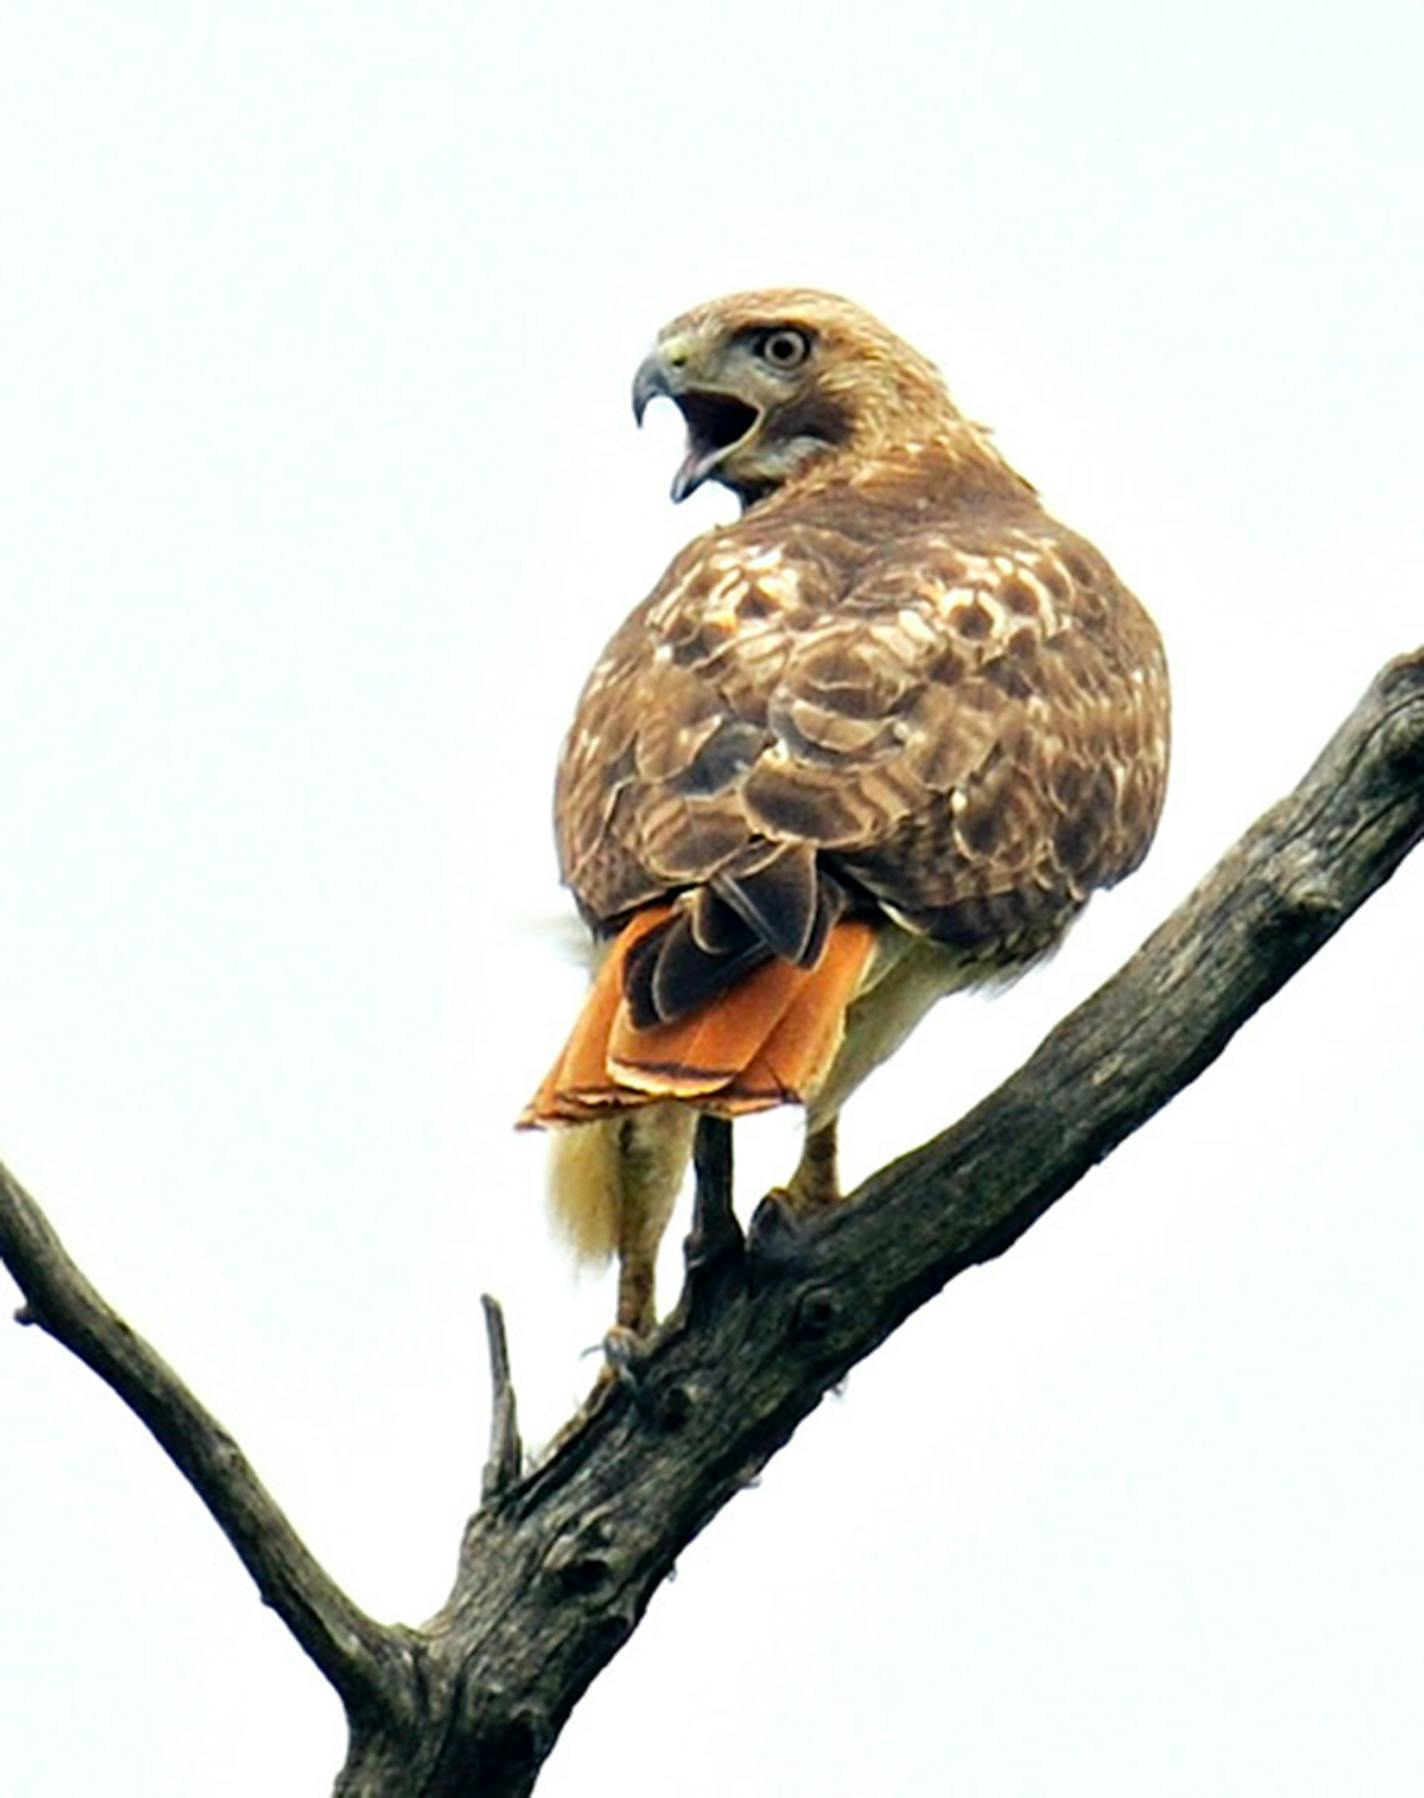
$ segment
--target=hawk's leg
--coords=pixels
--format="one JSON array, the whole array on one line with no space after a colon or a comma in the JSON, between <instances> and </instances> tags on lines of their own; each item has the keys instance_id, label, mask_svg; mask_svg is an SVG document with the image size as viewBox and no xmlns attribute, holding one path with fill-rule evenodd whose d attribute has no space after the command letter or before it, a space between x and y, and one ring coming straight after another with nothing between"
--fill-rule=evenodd
<instances>
[{"instance_id":1,"label":"hawk's leg","mask_svg":"<svg viewBox=\"0 0 1424 1798\"><path fill-rule=\"evenodd\" d=\"M617 1122L617 1148L621 1188L617 1222L618 1287L616 1328L640 1337L649 1333L656 1322L655 1275L657 1252L678 1192L691 1143L693 1116L682 1106L664 1105L631 1112Z\"/></svg>"},{"instance_id":2,"label":"hawk's leg","mask_svg":"<svg viewBox=\"0 0 1424 1798\"><path fill-rule=\"evenodd\" d=\"M839 1201L841 1197L837 1160L837 1116L833 1116L818 1128L807 1130L801 1159L789 1183L777 1195L796 1216L813 1214Z\"/></svg>"}]
</instances>

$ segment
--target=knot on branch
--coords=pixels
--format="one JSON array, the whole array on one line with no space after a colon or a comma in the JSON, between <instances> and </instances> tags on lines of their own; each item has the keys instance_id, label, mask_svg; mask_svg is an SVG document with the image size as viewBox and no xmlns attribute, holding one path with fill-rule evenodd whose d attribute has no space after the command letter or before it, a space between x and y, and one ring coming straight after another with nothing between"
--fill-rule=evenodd
<instances>
[{"instance_id":1,"label":"knot on branch","mask_svg":"<svg viewBox=\"0 0 1424 1798\"><path fill-rule=\"evenodd\" d=\"M607 1584L612 1570L607 1554L614 1541L614 1531L606 1516L599 1515L590 1519L576 1530L562 1536L554 1542L545 1560L545 1569L561 1593L576 1596L591 1595Z\"/></svg>"},{"instance_id":2,"label":"knot on branch","mask_svg":"<svg viewBox=\"0 0 1424 1798\"><path fill-rule=\"evenodd\" d=\"M1424 645L1390 660L1373 683L1373 690L1388 703L1402 697L1406 702L1413 698L1424 702ZM1424 717L1419 723L1424 729Z\"/></svg>"},{"instance_id":3,"label":"knot on branch","mask_svg":"<svg viewBox=\"0 0 1424 1798\"><path fill-rule=\"evenodd\" d=\"M815 1286L805 1293L797 1301L793 1312L792 1331L794 1336L806 1342L819 1343L831 1333L844 1314L845 1309L843 1297L831 1286Z\"/></svg>"},{"instance_id":4,"label":"knot on branch","mask_svg":"<svg viewBox=\"0 0 1424 1798\"><path fill-rule=\"evenodd\" d=\"M502 1683L484 1684L467 1677L463 1682L460 1725L448 1738L447 1757L461 1759L459 1791L528 1791L551 1748L553 1735L545 1712L525 1702L505 1711L510 1696ZM457 1789L442 1782L439 1791Z\"/></svg>"},{"instance_id":5,"label":"knot on branch","mask_svg":"<svg viewBox=\"0 0 1424 1798\"><path fill-rule=\"evenodd\" d=\"M748 1260L763 1272L785 1271L796 1263L802 1250L805 1231L802 1222L795 1217L785 1203L774 1192L762 1199L752 1216L747 1239Z\"/></svg>"},{"instance_id":6,"label":"knot on branch","mask_svg":"<svg viewBox=\"0 0 1424 1798\"><path fill-rule=\"evenodd\" d=\"M670 1384L660 1395L657 1417L663 1428L670 1432L676 1432L684 1428L690 1417L696 1402L695 1394L686 1384L679 1382Z\"/></svg>"},{"instance_id":7,"label":"knot on branch","mask_svg":"<svg viewBox=\"0 0 1424 1798\"><path fill-rule=\"evenodd\" d=\"M1326 869L1312 859L1301 857L1299 867L1288 869L1273 886L1271 924L1274 931L1295 936L1306 936L1323 926L1332 924L1343 907Z\"/></svg>"},{"instance_id":8,"label":"knot on branch","mask_svg":"<svg viewBox=\"0 0 1424 1798\"><path fill-rule=\"evenodd\" d=\"M1385 770L1392 777L1415 778L1424 776L1424 689L1410 696L1410 703L1391 713L1386 719L1380 732L1379 755Z\"/></svg>"},{"instance_id":9,"label":"knot on branch","mask_svg":"<svg viewBox=\"0 0 1424 1798\"><path fill-rule=\"evenodd\" d=\"M1308 952L1331 936L1351 907L1329 865L1304 845L1291 845L1280 853L1274 866L1264 870L1264 906L1258 929L1260 945L1270 951L1283 950L1292 960Z\"/></svg>"}]
</instances>

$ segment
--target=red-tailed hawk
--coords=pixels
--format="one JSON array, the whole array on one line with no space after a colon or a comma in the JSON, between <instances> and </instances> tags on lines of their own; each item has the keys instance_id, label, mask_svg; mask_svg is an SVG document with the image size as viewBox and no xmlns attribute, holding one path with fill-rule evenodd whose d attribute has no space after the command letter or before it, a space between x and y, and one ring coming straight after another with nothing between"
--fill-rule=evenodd
<instances>
[{"instance_id":1,"label":"red-tailed hawk","mask_svg":"<svg viewBox=\"0 0 1424 1798\"><path fill-rule=\"evenodd\" d=\"M660 395L680 406L689 437L672 498L716 479L739 495L742 517L693 540L611 640L584 687L558 770L555 816L562 875L605 950L581 1016L522 1121L558 1127L552 1197L577 1249L621 1258L618 1324L639 1332L653 1323L653 1258L684 1172L698 1109L731 1116L790 1101L806 1107L806 1151L782 1198L805 1210L836 1198L835 1123L844 1099L943 994L1010 975L1052 948L1092 893L1134 870L1148 849L1162 805L1168 757L1169 684L1153 623L1093 546L1055 522L981 429L956 410L934 366L855 305L817 291L781 290L731 296L682 315L663 331L633 384L636 415Z\"/></svg>"}]
</instances>

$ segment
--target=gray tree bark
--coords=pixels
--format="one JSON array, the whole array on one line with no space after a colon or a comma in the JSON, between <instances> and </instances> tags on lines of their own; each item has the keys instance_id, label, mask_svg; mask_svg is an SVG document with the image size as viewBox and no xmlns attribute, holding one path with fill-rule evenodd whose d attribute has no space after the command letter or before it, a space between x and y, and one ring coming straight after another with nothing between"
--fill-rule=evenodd
<instances>
[{"instance_id":1,"label":"gray tree bark","mask_svg":"<svg viewBox=\"0 0 1424 1798\"><path fill-rule=\"evenodd\" d=\"M34 1201L0 1168L0 1253L26 1296L18 1319L45 1329L105 1379L151 1430L222 1528L263 1594L343 1699L350 1726L349 1754L334 1788L340 1798L520 1798L529 1792L575 1702L630 1635L680 1551L788 1438L830 1387L958 1272L1001 1253L1086 1172L1214 1060L1234 1034L1391 874L1424 833L1424 649L1387 666L1293 793L1266 812L1116 976L1055 1029L1024 1067L955 1126L872 1177L846 1205L812 1222L795 1222L773 1201L762 1201L744 1235L731 1207L730 1127L705 1119L699 1129L696 1209L681 1303L647 1344L618 1363L615 1377L541 1465L524 1470L499 1309L487 1301L496 1406L481 1506L465 1528L454 1586L441 1612L420 1627L381 1624L364 1615L314 1560L224 1429L82 1276Z\"/></svg>"}]
</instances>

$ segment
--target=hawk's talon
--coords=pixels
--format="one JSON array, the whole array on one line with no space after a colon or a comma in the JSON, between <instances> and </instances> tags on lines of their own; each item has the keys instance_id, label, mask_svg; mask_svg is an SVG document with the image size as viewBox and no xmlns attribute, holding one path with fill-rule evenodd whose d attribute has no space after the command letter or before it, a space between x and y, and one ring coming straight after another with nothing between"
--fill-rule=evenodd
<instances>
[{"instance_id":1,"label":"hawk's talon","mask_svg":"<svg viewBox=\"0 0 1424 1798\"><path fill-rule=\"evenodd\" d=\"M636 1361L645 1357L645 1339L635 1330L625 1325L615 1324L606 1332L601 1345L606 1364L614 1376L626 1383L636 1379Z\"/></svg>"}]
</instances>

